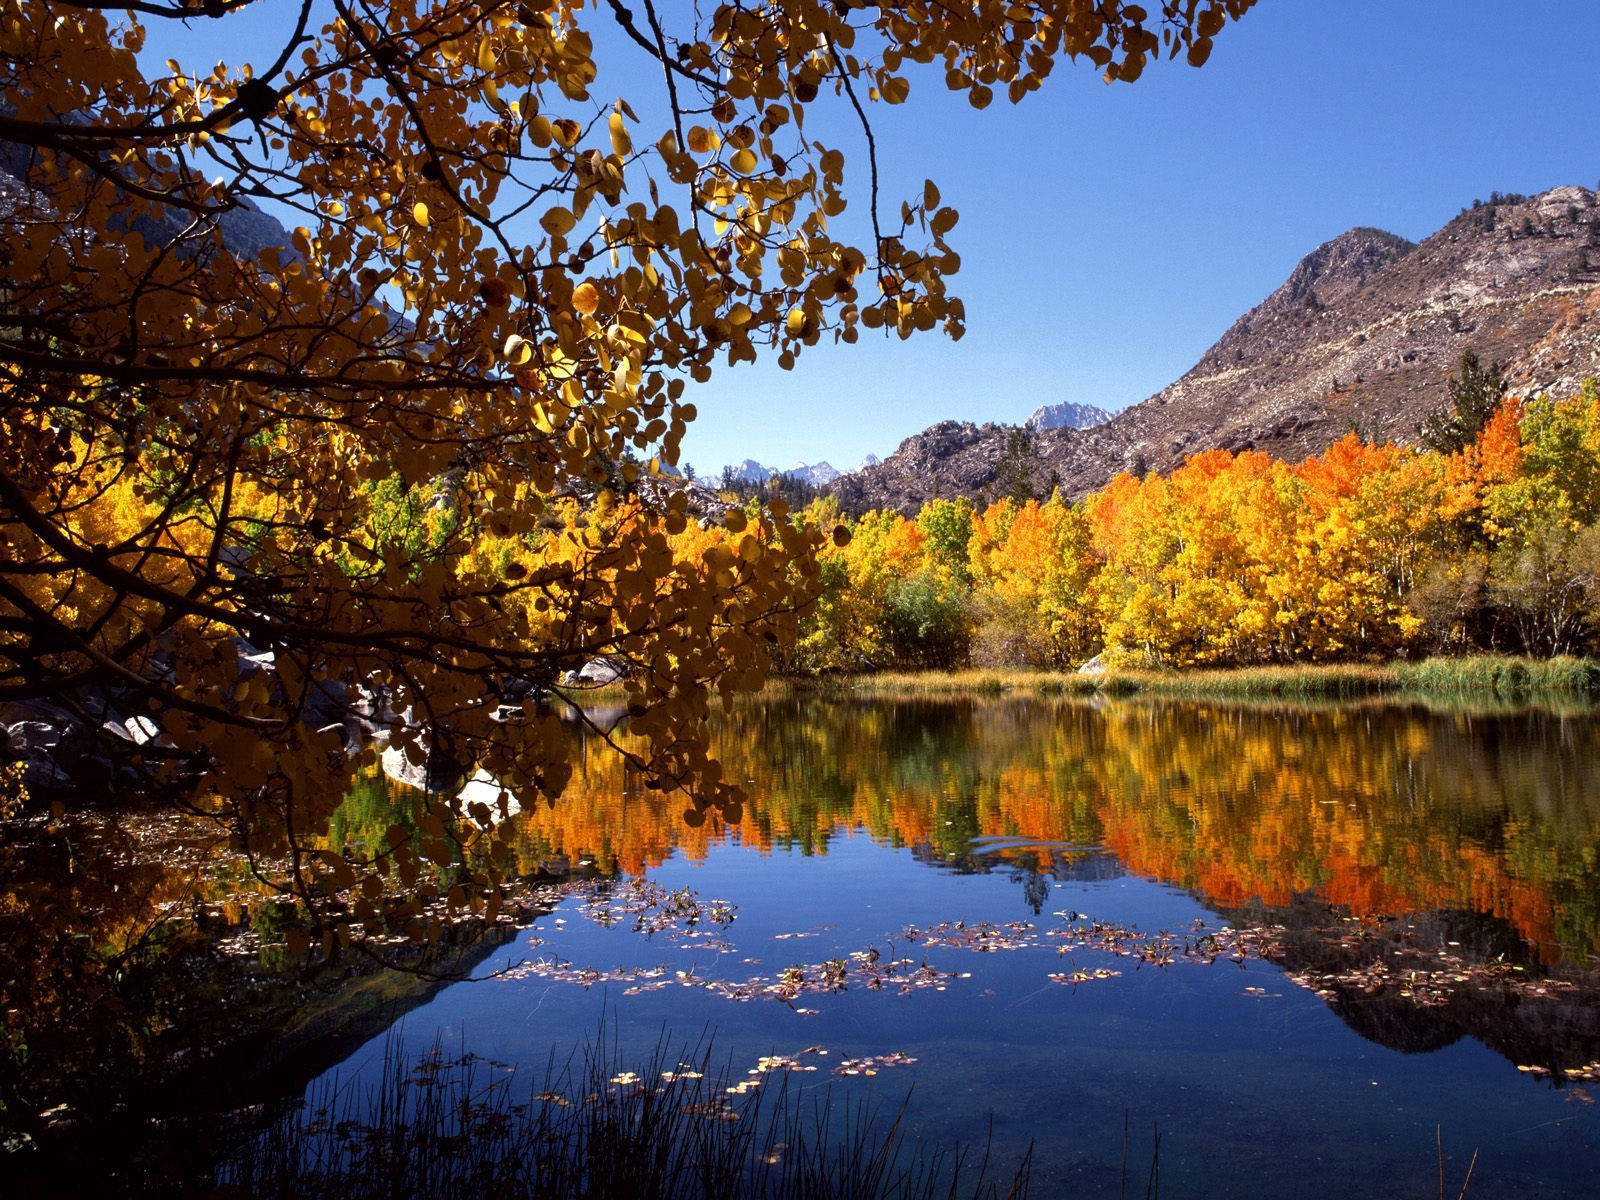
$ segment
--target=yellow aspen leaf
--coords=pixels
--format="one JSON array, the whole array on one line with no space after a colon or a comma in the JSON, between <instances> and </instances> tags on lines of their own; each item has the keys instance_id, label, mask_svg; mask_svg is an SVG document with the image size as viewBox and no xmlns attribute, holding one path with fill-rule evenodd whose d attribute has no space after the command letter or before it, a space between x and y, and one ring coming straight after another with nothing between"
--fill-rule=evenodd
<instances>
[{"instance_id":1,"label":"yellow aspen leaf","mask_svg":"<svg viewBox=\"0 0 1600 1200\"><path fill-rule=\"evenodd\" d=\"M540 219L540 225L550 236L564 236L572 230L576 223L576 219L571 211L560 206L549 209Z\"/></svg>"},{"instance_id":2,"label":"yellow aspen leaf","mask_svg":"<svg viewBox=\"0 0 1600 1200\"><path fill-rule=\"evenodd\" d=\"M532 357L533 349L530 343L520 335L512 334L506 340L503 350L504 357L514 366L522 366L528 363Z\"/></svg>"},{"instance_id":3,"label":"yellow aspen leaf","mask_svg":"<svg viewBox=\"0 0 1600 1200\"><path fill-rule=\"evenodd\" d=\"M600 293L597 287L590 281L584 281L574 289L572 305L575 310L584 315L591 315L598 309L600 301Z\"/></svg>"},{"instance_id":4,"label":"yellow aspen leaf","mask_svg":"<svg viewBox=\"0 0 1600 1200\"><path fill-rule=\"evenodd\" d=\"M632 141L625 124L623 116L618 112L614 112L609 116L608 125L613 151L620 157L625 157L632 152Z\"/></svg>"}]
</instances>

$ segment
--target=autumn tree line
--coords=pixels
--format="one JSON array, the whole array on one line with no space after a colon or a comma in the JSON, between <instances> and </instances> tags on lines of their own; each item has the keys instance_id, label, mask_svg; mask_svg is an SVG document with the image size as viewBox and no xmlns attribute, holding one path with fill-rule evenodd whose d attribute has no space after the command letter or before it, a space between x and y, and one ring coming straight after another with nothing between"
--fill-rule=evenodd
<instances>
[{"instance_id":1,"label":"autumn tree line","mask_svg":"<svg viewBox=\"0 0 1600 1200\"><path fill-rule=\"evenodd\" d=\"M1259 452L1204 451L1168 474L1123 474L1082 500L1005 498L981 508L964 499L933 499L912 516L878 510L844 522L851 538L821 552L821 594L784 666L799 673L1003 665L1070 669L1100 654L1109 666L1172 667L1320 662L1483 651L1549 655L1587 653L1600 641L1600 392L1593 381L1568 398L1500 398L1498 380L1472 360L1452 386L1456 402L1422 427L1417 448L1367 441L1352 432L1317 456L1292 464ZM833 500L824 498L803 509L804 520L826 528L841 519Z\"/></svg>"}]
</instances>

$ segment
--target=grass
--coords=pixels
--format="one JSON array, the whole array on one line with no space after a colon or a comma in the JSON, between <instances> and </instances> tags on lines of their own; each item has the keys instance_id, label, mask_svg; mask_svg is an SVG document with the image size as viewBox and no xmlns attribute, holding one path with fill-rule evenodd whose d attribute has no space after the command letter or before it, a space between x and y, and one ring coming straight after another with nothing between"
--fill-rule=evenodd
<instances>
[{"instance_id":1,"label":"grass","mask_svg":"<svg viewBox=\"0 0 1600 1200\"><path fill-rule=\"evenodd\" d=\"M1504 656L1475 656L1459 658L1431 658L1415 662L1284 665L1212 669L1112 671L1097 675L1029 669L976 669L952 671L904 672L793 681L795 689L884 697L983 696L1144 695L1189 698L1347 699L1381 695L1512 700L1600 700L1600 659L1563 657L1546 660Z\"/></svg>"},{"instance_id":2,"label":"grass","mask_svg":"<svg viewBox=\"0 0 1600 1200\"><path fill-rule=\"evenodd\" d=\"M1144 671L1111 676L1107 681L1113 688L1119 685L1127 692L1184 697L1259 697L1301 699L1318 698L1354 698L1402 690L1391 666L1370 664L1303 665L1254 667L1163 672Z\"/></svg>"},{"instance_id":3,"label":"grass","mask_svg":"<svg viewBox=\"0 0 1600 1200\"><path fill-rule=\"evenodd\" d=\"M974 668L954 671L914 671L884 672L867 675L843 675L793 679L788 681L794 691L841 692L889 696L999 695L1018 694L1063 695L1088 695L1100 690L1103 678L1022 668Z\"/></svg>"},{"instance_id":4,"label":"grass","mask_svg":"<svg viewBox=\"0 0 1600 1200\"><path fill-rule=\"evenodd\" d=\"M826 1084L811 1098L789 1097L786 1072L766 1076L766 1085L730 1098L731 1074L711 1069L709 1049L672 1052L663 1041L647 1063L628 1073L601 1038L563 1066L553 1063L536 1082L472 1056L448 1062L437 1050L419 1062L406 1062L389 1046L377 1085L364 1093L332 1085L311 1103L287 1112L234 1147L218 1170L219 1195L312 1200L357 1197L409 1200L417 1198L617 1196L650 1200L759 1198L766 1200L843 1197L888 1197L912 1200L1023 1196L1027 1192L1029 1159L1004 1176L992 1172L987 1148L979 1155L964 1147L926 1153L907 1130L904 1104L892 1111L860 1100L836 1105Z\"/></svg>"},{"instance_id":5,"label":"grass","mask_svg":"<svg viewBox=\"0 0 1600 1200\"><path fill-rule=\"evenodd\" d=\"M1487 694L1502 697L1540 696L1586 698L1600 697L1600 661L1592 658L1562 657L1538 659L1491 656L1465 658L1433 658L1416 663L1396 664L1395 670L1406 690L1436 695Z\"/></svg>"}]
</instances>

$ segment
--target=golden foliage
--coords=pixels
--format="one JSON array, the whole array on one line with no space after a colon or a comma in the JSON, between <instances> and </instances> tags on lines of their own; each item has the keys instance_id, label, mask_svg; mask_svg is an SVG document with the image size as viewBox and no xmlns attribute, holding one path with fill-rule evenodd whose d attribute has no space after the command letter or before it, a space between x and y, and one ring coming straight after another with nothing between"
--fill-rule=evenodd
<instances>
[{"instance_id":1,"label":"golden foliage","mask_svg":"<svg viewBox=\"0 0 1600 1200\"><path fill-rule=\"evenodd\" d=\"M1199 452L1169 474L1120 475L1078 503L1001 500L981 510L933 500L912 521L893 513L868 512L857 521L848 547L824 550L824 596L805 624L798 667L916 666L915 652L890 645L882 631L895 622L907 579L938 578L954 597L946 604L961 633L939 632L942 644L968 646L975 665L1069 666L1103 652L1111 665L1179 667L1381 659L1425 647L1519 644L1532 654L1579 653L1600 629L1600 391L1591 383L1577 397L1507 401L1472 443L1453 455L1364 442L1353 433L1296 465L1259 453ZM820 510L802 514L814 525L832 518Z\"/></svg>"}]
</instances>

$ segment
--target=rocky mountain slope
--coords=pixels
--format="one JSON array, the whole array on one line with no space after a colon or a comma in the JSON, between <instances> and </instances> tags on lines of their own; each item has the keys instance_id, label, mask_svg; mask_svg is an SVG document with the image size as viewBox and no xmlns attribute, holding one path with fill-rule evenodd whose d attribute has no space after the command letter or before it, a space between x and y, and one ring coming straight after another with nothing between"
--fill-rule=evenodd
<instances>
[{"instance_id":1,"label":"rocky mountain slope","mask_svg":"<svg viewBox=\"0 0 1600 1200\"><path fill-rule=\"evenodd\" d=\"M1234 323L1186 374L1154 396L1089 429L1030 430L1031 475L1041 492L1056 483L1073 496L1101 487L1120 470L1168 470L1199 450L1257 448L1294 460L1319 451L1353 429L1370 438L1410 442L1422 417L1446 401L1445 383L1466 349L1502 363L1515 392L1572 392L1589 376L1600 374L1600 204L1587 188L1567 185L1530 198L1502 197L1472 206L1418 245L1377 229L1355 228L1307 254L1278 289ZM891 507L910 512L932 496L994 497L999 466L1014 443L1008 426L944 421L908 439L883 463L837 480L835 489L846 508Z\"/></svg>"}]
</instances>

